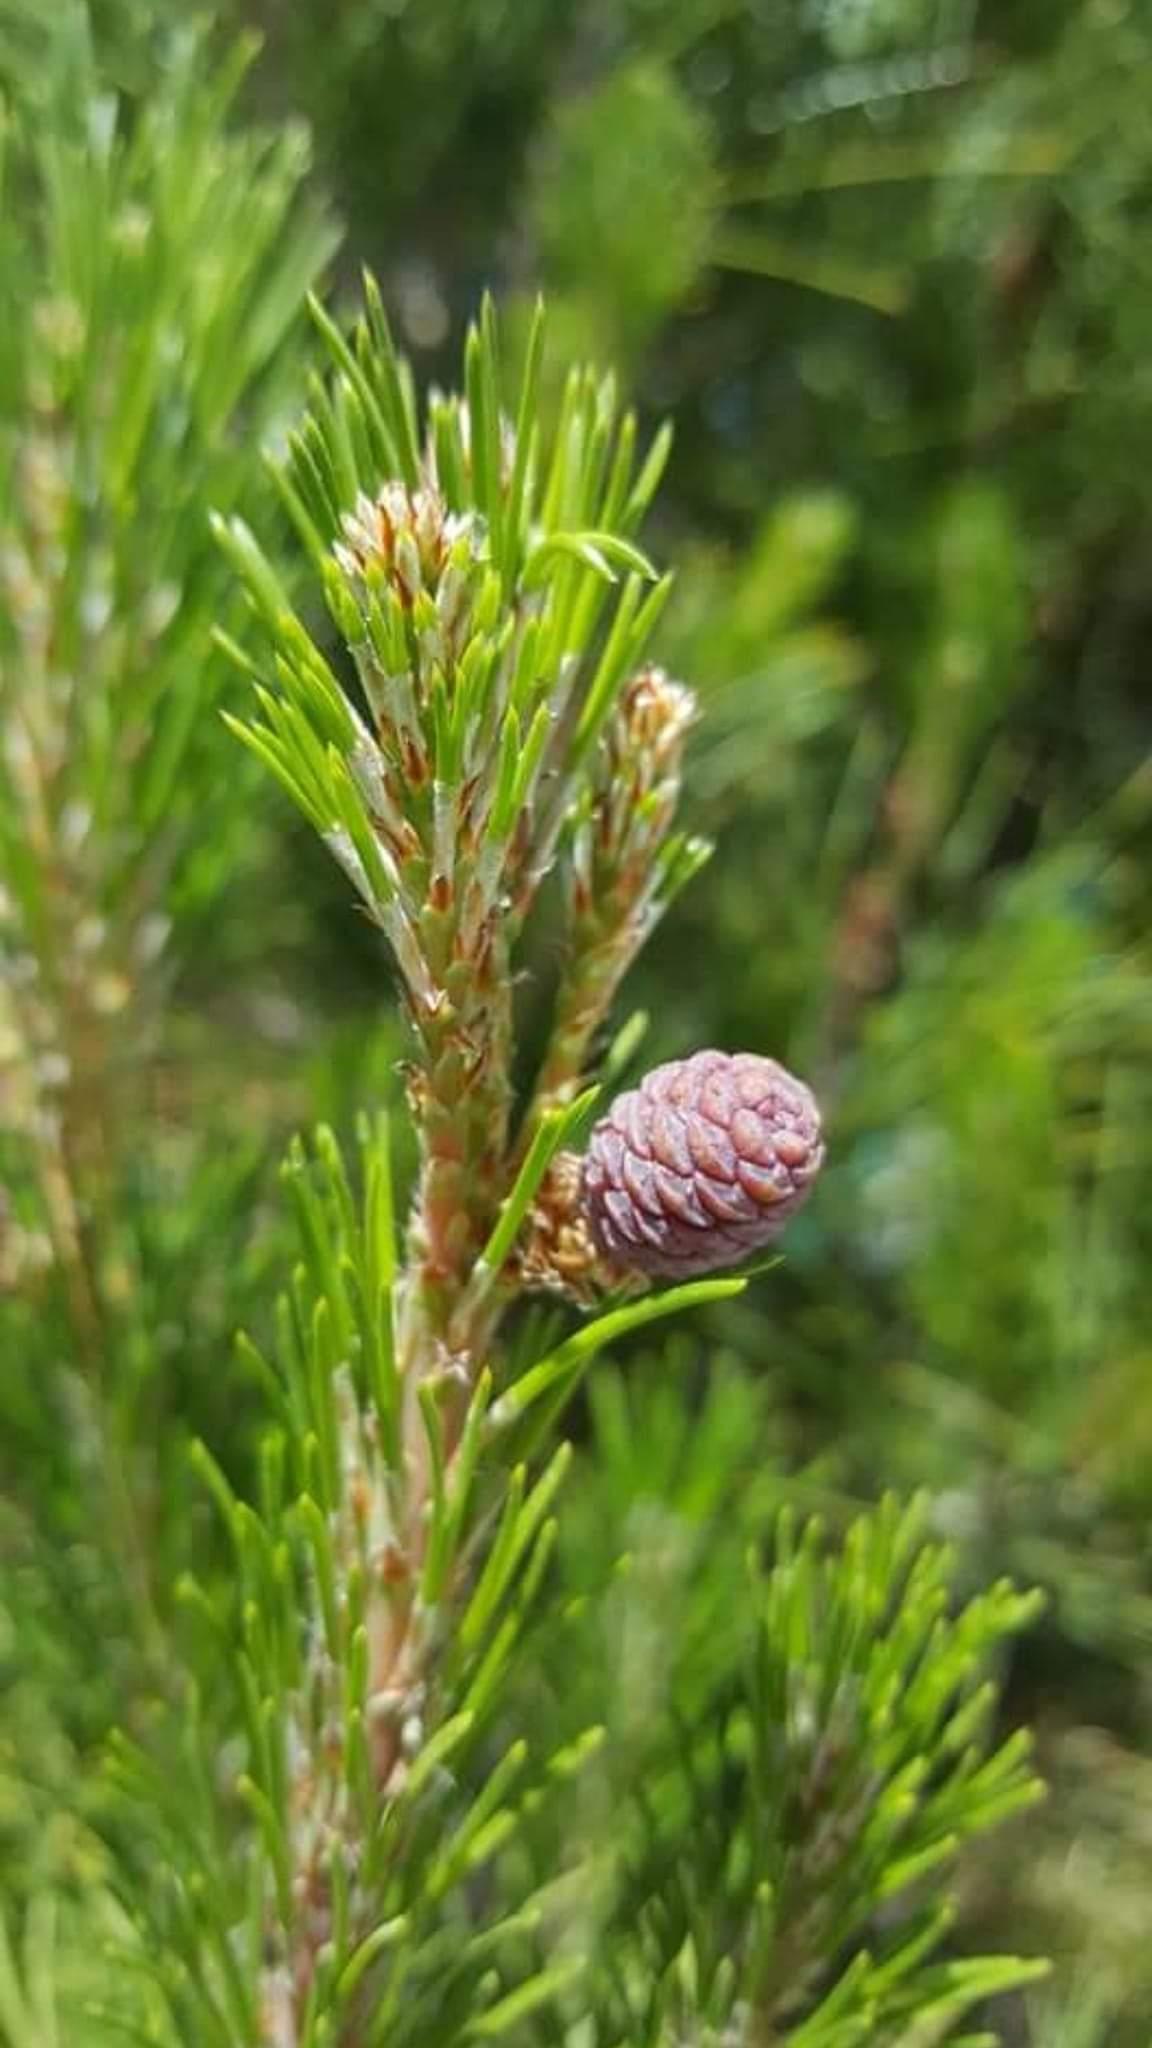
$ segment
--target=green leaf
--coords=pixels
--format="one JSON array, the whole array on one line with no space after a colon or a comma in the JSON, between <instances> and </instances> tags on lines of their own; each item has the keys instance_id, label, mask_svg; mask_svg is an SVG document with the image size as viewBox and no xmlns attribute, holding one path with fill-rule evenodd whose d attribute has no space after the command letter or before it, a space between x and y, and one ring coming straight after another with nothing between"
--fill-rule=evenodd
<instances>
[{"instance_id":1,"label":"green leaf","mask_svg":"<svg viewBox=\"0 0 1152 2048\"><path fill-rule=\"evenodd\" d=\"M526 1493L524 1468L517 1468L509 1480L503 1514L482 1572L458 1626L458 1639L462 1652L473 1652L482 1642L522 1560L539 1533L571 1461L571 1446L561 1443L540 1479Z\"/></svg>"},{"instance_id":2,"label":"green leaf","mask_svg":"<svg viewBox=\"0 0 1152 2048\"><path fill-rule=\"evenodd\" d=\"M553 1965L528 1980L472 2021L467 2031L467 2039L486 2040L498 2038L572 1987L584 1972L586 1965L584 1958L572 1958Z\"/></svg>"},{"instance_id":3,"label":"green leaf","mask_svg":"<svg viewBox=\"0 0 1152 2048\"><path fill-rule=\"evenodd\" d=\"M656 581L656 572L649 560L637 547L617 534L600 531L550 533L531 550L524 571L524 581L527 588L537 587L544 581L546 572L557 558L569 557L578 561L608 582L615 582L617 569L625 569L646 581Z\"/></svg>"},{"instance_id":4,"label":"green leaf","mask_svg":"<svg viewBox=\"0 0 1152 2048\"><path fill-rule=\"evenodd\" d=\"M764 230L730 227L717 236L711 250L711 261L721 268L766 277L829 296L861 304L873 311L893 318L904 310L908 302L910 279L904 272L885 265L861 263L855 256L794 243Z\"/></svg>"},{"instance_id":5,"label":"green leaf","mask_svg":"<svg viewBox=\"0 0 1152 2048\"><path fill-rule=\"evenodd\" d=\"M478 1262L478 1285L498 1276L516 1240L528 1211L557 1152L568 1143L573 1132L598 1098L600 1088L594 1087L583 1092L575 1101L564 1108L546 1111L535 1132L511 1190L502 1205L499 1216Z\"/></svg>"},{"instance_id":6,"label":"green leaf","mask_svg":"<svg viewBox=\"0 0 1152 2048\"><path fill-rule=\"evenodd\" d=\"M733 1298L743 1292L747 1282L739 1276L695 1280L613 1310L584 1326L503 1392L490 1412L490 1428L500 1432L515 1422L542 1397L562 1387L566 1396L593 1358L610 1343L667 1316L692 1307Z\"/></svg>"},{"instance_id":7,"label":"green leaf","mask_svg":"<svg viewBox=\"0 0 1152 2048\"><path fill-rule=\"evenodd\" d=\"M411 1924L407 1915L398 1915L375 1928L357 1947L341 1972L336 1985L336 1998L343 2005L349 2001L372 1964L383 1954L408 1938Z\"/></svg>"}]
</instances>

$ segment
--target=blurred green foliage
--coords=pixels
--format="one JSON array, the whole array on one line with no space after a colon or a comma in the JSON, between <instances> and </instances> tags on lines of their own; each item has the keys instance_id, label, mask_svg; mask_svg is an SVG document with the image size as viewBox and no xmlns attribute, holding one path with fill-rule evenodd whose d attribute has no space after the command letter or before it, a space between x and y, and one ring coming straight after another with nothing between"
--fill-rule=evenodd
<instances>
[{"instance_id":1,"label":"blurred green foliage","mask_svg":"<svg viewBox=\"0 0 1152 2048\"><path fill-rule=\"evenodd\" d=\"M772 1279L665 1351L636 1350L633 1394L595 1381L566 1569L578 1589L602 1556L635 1545L683 1581L668 1611L706 1637L743 1537L789 1496L840 1522L887 1483L929 1486L935 1524L959 1543L966 1577L1009 1570L1047 1589L1048 1616L1012 1653L1009 1705L1036 1720L1053 1797L971 1873L960 1949L996 1935L1057 1953L1054 1983L986 2009L1009 2042L1051 2048L1144 2048L1152 2023L1143 1905L1152 1823L1152 1379L1149 1374L1152 738L1143 681L1152 641L1152 385L1149 380L1152 14L1131 0L376 0L231 0L221 25L256 24L266 44L247 89L251 116L311 124L321 186L348 222L343 262L378 267L401 335L433 382L486 282L519 309L543 282L564 344L611 349L642 409L674 411L678 437L654 543L684 564L662 651L704 700L689 789L690 822L718 836L722 852L670 916L634 982L654 1056L711 1043L777 1052L816 1081L829 1104L832 1146L825 1186ZM243 1389L222 1348L276 1229L246 1175L200 1153L269 1158L289 1114L350 1115L361 1075L385 1090L394 1046L369 939L337 977L332 927L356 931L341 890L206 718L182 774L185 814L220 820L169 907L178 956L161 994L163 1056L127 1114L120 1209L131 1225L137 1328L165 1331L159 1377L225 1457L243 1461ZM26 1847L116 1703L79 1712L58 1626L94 1573L35 1395L71 1357L67 1304L45 1307L30 1220L0 1242L5 1478L38 1475L0 1522L0 1836L22 1845L3 1890L18 1905L41 1868ZM28 312L47 209L32 133L69 75L35 8L2 0L0 50L14 161L0 281L5 490L13 423L58 406L69 330ZM228 503L240 472L222 423L261 337L246 261L220 337L214 393L179 396L182 427L112 447L112 482L150 493L161 550L195 426L212 493ZM123 88L141 134L170 5L93 7L98 73ZM132 315L133 265L164 264L164 238L126 236L114 285L125 341L165 375L194 306L183 263L171 271L176 326L154 356ZM222 250L250 232L247 143L210 206ZM81 1823L56 1821L71 1882L98 1884L102 1864ZM219 566L206 549L189 586L200 620L219 602ZM116 573L143 604L156 594L152 564L125 556ZM13 1217L30 1204L8 1136L0 1167ZM160 696L151 642L117 671ZM245 396L236 432L256 440L276 414ZM71 1529L62 1591L44 1586L59 1528ZM114 846L129 861L137 793L114 782L130 820ZM78 263L99 238L73 223ZM538 979L556 966L542 928Z\"/></svg>"}]
</instances>

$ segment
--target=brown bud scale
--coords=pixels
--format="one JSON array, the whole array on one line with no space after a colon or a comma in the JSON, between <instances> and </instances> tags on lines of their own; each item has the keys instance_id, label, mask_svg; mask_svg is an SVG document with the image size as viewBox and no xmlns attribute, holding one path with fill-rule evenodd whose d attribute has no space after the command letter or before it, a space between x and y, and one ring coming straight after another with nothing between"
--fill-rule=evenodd
<instances>
[{"instance_id":1,"label":"brown bud scale","mask_svg":"<svg viewBox=\"0 0 1152 2048\"><path fill-rule=\"evenodd\" d=\"M772 1242L804 1200L822 1164L824 1153L820 1116L811 1091L777 1062L754 1054L705 1051L654 1068L636 1088L620 1096L591 1134L583 1168L583 1204L596 1245L617 1269L679 1280L735 1263Z\"/></svg>"},{"instance_id":2,"label":"brown bud scale","mask_svg":"<svg viewBox=\"0 0 1152 2048\"><path fill-rule=\"evenodd\" d=\"M582 1199L582 1161L577 1154L563 1150L555 1157L531 1207L516 1258L515 1274L519 1285L526 1292L543 1291L558 1294L585 1307L593 1306L604 1292L618 1283L619 1275L603 1261L591 1233Z\"/></svg>"}]
</instances>

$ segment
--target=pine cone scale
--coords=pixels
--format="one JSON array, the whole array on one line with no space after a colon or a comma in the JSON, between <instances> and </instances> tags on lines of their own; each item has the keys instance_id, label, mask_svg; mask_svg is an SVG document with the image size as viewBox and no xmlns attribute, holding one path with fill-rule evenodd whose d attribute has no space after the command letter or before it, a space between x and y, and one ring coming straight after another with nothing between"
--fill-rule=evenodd
<instances>
[{"instance_id":1,"label":"pine cone scale","mask_svg":"<svg viewBox=\"0 0 1152 2048\"><path fill-rule=\"evenodd\" d=\"M696 1171L701 1175L720 1180L733 1180L736 1172L736 1155L731 1142L723 1130L703 1111L700 1120L690 1127L689 1143Z\"/></svg>"},{"instance_id":2,"label":"pine cone scale","mask_svg":"<svg viewBox=\"0 0 1152 2048\"><path fill-rule=\"evenodd\" d=\"M687 1129L683 1118L672 1109L660 1109L653 1119L651 1141L655 1157L670 1174L685 1177L690 1176L693 1170L693 1161L688 1139Z\"/></svg>"}]
</instances>

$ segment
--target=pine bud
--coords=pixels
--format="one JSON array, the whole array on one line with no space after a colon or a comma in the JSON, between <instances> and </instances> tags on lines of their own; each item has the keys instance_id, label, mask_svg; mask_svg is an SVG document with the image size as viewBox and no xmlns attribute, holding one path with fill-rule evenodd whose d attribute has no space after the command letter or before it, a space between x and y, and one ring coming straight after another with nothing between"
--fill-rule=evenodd
<instances>
[{"instance_id":1,"label":"pine bud","mask_svg":"<svg viewBox=\"0 0 1152 2048\"><path fill-rule=\"evenodd\" d=\"M663 670L649 665L634 675L626 685L608 736L609 751L619 764L627 761L646 788L654 788L666 775L678 776L684 735L696 715L696 699L686 687L668 678Z\"/></svg>"},{"instance_id":2,"label":"pine bud","mask_svg":"<svg viewBox=\"0 0 1152 2048\"><path fill-rule=\"evenodd\" d=\"M481 522L472 514L451 514L438 490L428 485L411 491L397 482L388 482L373 500L361 493L354 511L344 516L342 537L332 551L357 605L368 607L374 592L388 591L419 640L425 664L446 666L458 659L472 629L472 613L486 556L486 543Z\"/></svg>"},{"instance_id":3,"label":"pine bud","mask_svg":"<svg viewBox=\"0 0 1152 2048\"><path fill-rule=\"evenodd\" d=\"M773 1240L802 1203L822 1163L824 1150L818 1109L809 1089L775 1061L749 1053L728 1054L707 1050L654 1068L636 1088L620 1096L592 1132L583 1167L583 1201L592 1234L601 1252L618 1268L669 1278L683 1278L737 1262Z\"/></svg>"},{"instance_id":4,"label":"pine bud","mask_svg":"<svg viewBox=\"0 0 1152 2048\"><path fill-rule=\"evenodd\" d=\"M680 770L684 738L697 710L693 693L650 666L630 679L602 740L593 796L593 827L578 846L592 895L599 895L634 869L637 880L648 873L652 857L667 833L679 796Z\"/></svg>"}]
</instances>

